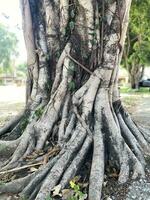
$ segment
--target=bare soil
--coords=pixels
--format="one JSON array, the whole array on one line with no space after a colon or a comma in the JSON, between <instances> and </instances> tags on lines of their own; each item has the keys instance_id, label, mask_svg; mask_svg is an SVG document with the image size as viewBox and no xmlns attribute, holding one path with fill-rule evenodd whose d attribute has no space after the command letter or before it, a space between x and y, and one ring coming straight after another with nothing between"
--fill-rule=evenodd
<instances>
[{"instance_id":1,"label":"bare soil","mask_svg":"<svg viewBox=\"0 0 150 200\"><path fill-rule=\"evenodd\" d=\"M0 127L1 127L11 118L19 113L23 108L25 104L25 86L19 87L15 86L0 86Z\"/></svg>"}]
</instances>

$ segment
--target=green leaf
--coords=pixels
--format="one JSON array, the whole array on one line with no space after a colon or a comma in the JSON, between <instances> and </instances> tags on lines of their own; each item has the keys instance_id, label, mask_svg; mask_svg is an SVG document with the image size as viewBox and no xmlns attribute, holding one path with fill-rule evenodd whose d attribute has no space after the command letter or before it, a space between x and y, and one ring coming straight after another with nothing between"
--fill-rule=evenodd
<instances>
[{"instance_id":1,"label":"green leaf","mask_svg":"<svg viewBox=\"0 0 150 200\"><path fill-rule=\"evenodd\" d=\"M18 40L17 39L16 35L14 33L10 32L8 28L4 25L0 23L0 63L3 68L3 73L13 72L13 70L12 65L11 67L13 60L12 62L12 57L16 57L18 56L18 52L16 51L17 47Z\"/></svg>"},{"instance_id":2,"label":"green leaf","mask_svg":"<svg viewBox=\"0 0 150 200\"><path fill-rule=\"evenodd\" d=\"M72 181L70 181L70 186L73 190L76 184Z\"/></svg>"},{"instance_id":3,"label":"green leaf","mask_svg":"<svg viewBox=\"0 0 150 200\"><path fill-rule=\"evenodd\" d=\"M76 87L75 84L75 82L74 81L70 81L68 84L69 89L70 91L74 91Z\"/></svg>"}]
</instances>

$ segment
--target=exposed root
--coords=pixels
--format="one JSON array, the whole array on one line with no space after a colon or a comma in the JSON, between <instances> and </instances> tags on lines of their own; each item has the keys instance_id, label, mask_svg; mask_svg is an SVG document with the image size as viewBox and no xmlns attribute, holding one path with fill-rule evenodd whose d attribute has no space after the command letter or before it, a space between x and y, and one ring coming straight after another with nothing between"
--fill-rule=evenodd
<instances>
[{"instance_id":1,"label":"exposed root","mask_svg":"<svg viewBox=\"0 0 150 200\"><path fill-rule=\"evenodd\" d=\"M106 145L105 143L106 150L106 154L108 154L108 161L112 167L115 166L115 168L119 169L119 177L118 181L121 183L123 183L127 181L129 177L129 159L125 146L125 142L121 135L121 133L120 126L118 126L118 122L116 117L115 115L114 117L115 113L112 113L111 110L109 103L108 94L105 92L103 92L103 100L104 104L103 113L103 117L102 119L104 124L103 129L103 130L105 134L105 139Z\"/></svg>"},{"instance_id":2,"label":"exposed root","mask_svg":"<svg viewBox=\"0 0 150 200\"><path fill-rule=\"evenodd\" d=\"M134 135L133 135L125 124L120 114L119 113L117 114L120 125L122 132L122 134L126 142L131 149L132 147L132 150L135 154L139 160L144 166L145 164L145 162L144 155L143 155L141 147L135 138Z\"/></svg>"},{"instance_id":3,"label":"exposed root","mask_svg":"<svg viewBox=\"0 0 150 200\"><path fill-rule=\"evenodd\" d=\"M0 156L3 157L10 157L13 153L19 144L21 139L20 137L19 139L12 141L5 141L1 140L0 143Z\"/></svg>"},{"instance_id":4,"label":"exposed root","mask_svg":"<svg viewBox=\"0 0 150 200\"><path fill-rule=\"evenodd\" d=\"M24 115L24 110L22 113L17 116L16 116L11 120L3 127L0 129L0 137L7 133L12 131L13 129L18 123Z\"/></svg>"},{"instance_id":5,"label":"exposed root","mask_svg":"<svg viewBox=\"0 0 150 200\"><path fill-rule=\"evenodd\" d=\"M21 192L24 188L31 180L34 176L34 174L30 174L32 175L29 175L23 178L17 179L9 183L2 184L0 187L0 194L3 193L10 193L17 194Z\"/></svg>"},{"instance_id":6,"label":"exposed root","mask_svg":"<svg viewBox=\"0 0 150 200\"><path fill-rule=\"evenodd\" d=\"M74 159L74 155L78 153L79 149L83 143L84 139L85 141L86 133L84 129L83 131L83 128L78 127L77 131L75 132L76 136L72 142L71 143L72 145L70 146L69 144L69 148L67 148L63 155L60 158L53 167L48 175L44 181L44 182L36 198L36 200L44 199L49 193L58 183L61 177L66 169L68 164ZM79 134L79 131L82 131L82 134Z\"/></svg>"},{"instance_id":7,"label":"exposed root","mask_svg":"<svg viewBox=\"0 0 150 200\"><path fill-rule=\"evenodd\" d=\"M64 174L63 175L59 184L61 185L61 189L64 189L68 184L71 179L75 176L77 172L80 168L83 163L83 162L85 159L89 149L90 149L92 141L92 138L88 136L87 137L84 142L84 143L81 148L79 152L68 167Z\"/></svg>"},{"instance_id":8,"label":"exposed root","mask_svg":"<svg viewBox=\"0 0 150 200\"><path fill-rule=\"evenodd\" d=\"M59 113L67 92L67 88L66 86L70 80L68 75L68 71L69 63L70 62L68 58L65 58L64 62L63 75L63 79L59 85L55 93L53 94L51 99L48 105L41 118L38 122L34 127L37 134L37 139L36 150L42 149L48 137L50 137L52 133L52 130L54 125L57 121L59 117Z\"/></svg>"},{"instance_id":9,"label":"exposed root","mask_svg":"<svg viewBox=\"0 0 150 200\"><path fill-rule=\"evenodd\" d=\"M101 131L101 123L99 122L98 121L96 125L95 123L94 138L94 148L92 162L90 177L89 182L89 200L95 199L93 200L98 200L101 198L102 184L103 186L104 176L104 162L105 164L104 157L104 146L103 135Z\"/></svg>"},{"instance_id":10,"label":"exposed root","mask_svg":"<svg viewBox=\"0 0 150 200\"><path fill-rule=\"evenodd\" d=\"M48 161L46 165L41 167L33 174L21 179L15 180L10 183L0 186L0 192L3 193L7 192L16 193L20 193L20 197L25 197L32 200L33 199L40 200L47 197L56 185L60 184L62 189L68 186L69 181L74 177L82 165L93 141L93 157L91 165L91 171L89 179L89 200L100 200L104 177L105 167L108 163L112 167L116 168L119 174L118 182L122 183L126 182L129 177L136 178L139 176L144 177L145 173L144 169L145 163L143 152L144 147L148 143L139 130L133 122L123 113L115 107L111 107L109 100L109 92L104 88L98 88L101 82L101 78L95 77L95 83L92 78L88 88L84 87L78 92L74 94L73 101L73 106L71 115L68 114L68 107L71 103L71 99L70 95L66 96L63 106L62 112L59 129L55 132L58 144L61 140L61 150L58 155ZM37 147L37 143L40 138L36 126L40 121L35 118L27 126L25 131L18 140L5 142L6 141L1 141L1 145L5 145L5 148L1 149L0 153L3 154L5 149L9 148L15 152L2 170L8 170L20 165L23 158L31 154ZM94 110L94 121L93 126L87 123L88 116L92 114ZM50 134L48 134L40 144L46 144L47 139L51 140ZM43 115L46 121L48 120L47 115L50 111L46 110ZM55 117L52 124L56 123L56 119ZM46 109L50 109L49 105ZM114 112L110 111L114 108ZM52 125L51 124L52 130L54 130Z\"/></svg>"},{"instance_id":11,"label":"exposed root","mask_svg":"<svg viewBox=\"0 0 150 200\"><path fill-rule=\"evenodd\" d=\"M61 149L58 155L52 158L43 166L39 168L36 172L31 175L21 179L19 179L0 187L0 192L3 193L7 192L16 193L20 193L20 197L25 197L29 199L34 199L38 200L45 199L50 193L56 185L60 184L62 189L68 186L69 181L75 176L82 165L93 141L93 157L91 165L91 171L89 179L89 200L100 200L104 177L105 167L108 163L112 168L116 168L118 173L119 178L118 179L119 183L123 183L127 181L129 177L136 178L139 176L144 177L145 173L144 169L145 163L143 151L148 143L141 132L126 114L115 106L111 106L109 99L109 92L104 88L99 88L102 83L102 73L100 77L94 76L76 93L74 95L72 101L69 93L65 98L66 90L64 94L64 104L61 104L60 100L58 97L62 92L62 87L59 87L54 97L57 102L54 118L50 119L50 115L52 118L54 109L53 104L49 104L43 114L41 119L33 118L27 126L24 132L20 138L14 141L1 141L1 146L5 145L5 148L1 148L0 155L8 148L15 152L10 158L7 163L2 169L3 170L13 169L15 167L21 165L23 159L29 155L37 149L41 149L43 147L48 148L50 144L47 140L51 141L51 135L48 128L52 127L50 132L54 131L54 124L61 116L59 129L57 128L55 132L55 136L57 140L57 144L61 143ZM46 132L43 132L45 136L39 135L42 133L43 127L40 127L40 134L37 131L37 126L39 127L45 121ZM88 124L88 117L94 113L93 118ZM73 100L73 106L69 114L69 107L72 102ZM61 111L61 115L57 116L59 111ZM51 124L49 124L49 118Z\"/></svg>"},{"instance_id":12,"label":"exposed root","mask_svg":"<svg viewBox=\"0 0 150 200\"><path fill-rule=\"evenodd\" d=\"M24 188L23 189L20 195L22 197L30 197L30 196L35 188L42 182L48 173L51 169L58 159L58 157L53 158L55 159L50 160L44 168L43 167L39 170L37 175L32 179L28 185Z\"/></svg>"},{"instance_id":13,"label":"exposed root","mask_svg":"<svg viewBox=\"0 0 150 200\"><path fill-rule=\"evenodd\" d=\"M125 110L121 104L121 102L119 103L120 105L120 112L123 119L129 129L135 137L141 146L143 148L144 152L150 152L150 149L148 143L140 131L131 118L131 117Z\"/></svg>"},{"instance_id":14,"label":"exposed root","mask_svg":"<svg viewBox=\"0 0 150 200\"><path fill-rule=\"evenodd\" d=\"M33 128L34 120L32 123L27 126L26 130L23 134L19 139L19 142L16 149L13 154L11 158L9 163L5 166L4 166L2 170L7 170L11 169L15 167L17 167L18 163L18 161L21 161L22 160L24 155L28 149L28 147L29 149L31 144L32 146L32 135L34 134L32 134L34 130ZM28 153L31 153L29 150ZM30 142L30 146L29 144ZM33 148L32 149L33 151Z\"/></svg>"},{"instance_id":15,"label":"exposed root","mask_svg":"<svg viewBox=\"0 0 150 200\"><path fill-rule=\"evenodd\" d=\"M145 163L139 140L132 133L120 113L116 113L117 118L115 119L111 111L108 98L109 94L104 89L100 89L95 102L93 98L90 101L86 90L86 98L76 102L82 102L83 106L87 104L86 100L88 96L89 106L83 108L81 117L76 107L67 127L66 131L63 135L63 141L62 149L57 156L49 160L47 164L43 167L42 167L33 174L21 179L15 180L10 183L0 186L0 192L3 193L7 192L16 193L20 193L20 197L25 197L32 200L32 199L41 200L48 196L54 187L59 184L61 185L61 190L67 187L69 181L74 177L81 166L91 146L93 140L94 140L93 151L93 157L91 167L91 171L89 179L89 199L94 200L98 200L100 199L104 176L105 163L111 163L112 167L116 167L119 172L119 177L118 181L121 183L125 182L130 176L134 179L140 176L145 177L144 167ZM10 169L19 164L22 156L23 157L28 155L35 150L37 138L35 136L35 131L34 126L36 121L28 125L23 135L16 141L6 142L1 141L8 146L10 143L14 145L13 149L17 148L10 161L3 169ZM93 101L95 104L95 120L93 134L91 128L86 123L87 116L93 109ZM118 124L119 124L123 133L118 129ZM96 94L97 88L93 94ZM101 104L98 103L101 98ZM116 123L116 119L118 119L118 123ZM108 161L104 161L106 157ZM14 183L17 187L13 187ZM66 106L69 105L67 101Z\"/></svg>"},{"instance_id":16,"label":"exposed root","mask_svg":"<svg viewBox=\"0 0 150 200\"><path fill-rule=\"evenodd\" d=\"M144 178L145 176L145 171L144 166L137 158L130 148L126 145L127 150L130 160L130 167L131 165L130 169L131 168L130 170L132 179L136 179L136 178L141 176L142 177Z\"/></svg>"},{"instance_id":17,"label":"exposed root","mask_svg":"<svg viewBox=\"0 0 150 200\"><path fill-rule=\"evenodd\" d=\"M74 112L71 116L68 126L66 127L65 134L63 138L63 141L67 142L67 141L71 136L73 129L76 123L76 116Z\"/></svg>"},{"instance_id":18,"label":"exposed root","mask_svg":"<svg viewBox=\"0 0 150 200\"><path fill-rule=\"evenodd\" d=\"M35 187L30 197L29 196L29 200L35 200L36 197L41 187L42 183L39 184L39 185Z\"/></svg>"},{"instance_id":19,"label":"exposed root","mask_svg":"<svg viewBox=\"0 0 150 200\"><path fill-rule=\"evenodd\" d=\"M65 101L62 113L62 118L61 122L59 126L58 137L58 142L60 145L64 137L65 133L65 129L67 122L67 118L69 110L68 111L69 106L68 106L70 98L70 93L68 96L67 94Z\"/></svg>"}]
</instances>

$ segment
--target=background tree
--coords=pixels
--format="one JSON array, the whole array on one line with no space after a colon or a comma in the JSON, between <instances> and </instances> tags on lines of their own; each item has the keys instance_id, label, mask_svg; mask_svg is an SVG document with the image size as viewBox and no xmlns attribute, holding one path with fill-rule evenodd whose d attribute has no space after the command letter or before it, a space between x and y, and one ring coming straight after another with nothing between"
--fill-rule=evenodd
<instances>
[{"instance_id":1,"label":"background tree","mask_svg":"<svg viewBox=\"0 0 150 200\"><path fill-rule=\"evenodd\" d=\"M37 155L31 163L44 159L45 165L41 167L35 172L25 177L0 186L0 192L20 193L20 195L30 199L42 200L48 198L55 186L59 184L60 189L64 189L72 178L77 174L85 159L90 163L90 174L87 173L89 184L88 200L99 200L101 197L101 191L104 179L104 174L106 166L110 168L115 168L118 174L118 181L123 184L129 177L136 178L139 176L145 177L144 166L145 168L144 151L149 151L149 147L148 143L150 139L147 133L138 128L129 115L124 109L121 103L118 90L117 80L118 70L126 33L129 12L131 0L93 0L73 0L69 1L65 0L56 1L42 0L21 0L23 19L23 26L28 58L28 70L26 107L24 113L13 120L1 129L0 134L4 138L12 141L0 141L1 147L0 154L13 152L7 163L3 166L2 170L6 170L11 169L21 164L26 164L31 156Z\"/></svg>"},{"instance_id":2,"label":"background tree","mask_svg":"<svg viewBox=\"0 0 150 200\"><path fill-rule=\"evenodd\" d=\"M16 52L17 46L17 39L15 34L11 32L10 32L8 28L2 24L0 24L0 66L1 70L0 71L4 73L12 72L13 71L12 66L11 67L13 57L16 57L17 55L17 50Z\"/></svg>"},{"instance_id":3,"label":"background tree","mask_svg":"<svg viewBox=\"0 0 150 200\"><path fill-rule=\"evenodd\" d=\"M150 18L149 13L150 5L150 1L146 0L141 1L137 0L136 0L132 2L132 7L130 15L130 20L129 27L127 33L127 38L125 47L124 51L123 62L124 67L126 68L129 74L130 81L131 85L131 88L136 89L134 88L138 89L139 82L143 75L145 66L147 66L150 62L150 28L149 30L150 24Z\"/></svg>"},{"instance_id":4,"label":"background tree","mask_svg":"<svg viewBox=\"0 0 150 200\"><path fill-rule=\"evenodd\" d=\"M16 70L17 76L20 77L26 77L27 69L27 63L25 62L22 63L17 65Z\"/></svg>"}]
</instances>

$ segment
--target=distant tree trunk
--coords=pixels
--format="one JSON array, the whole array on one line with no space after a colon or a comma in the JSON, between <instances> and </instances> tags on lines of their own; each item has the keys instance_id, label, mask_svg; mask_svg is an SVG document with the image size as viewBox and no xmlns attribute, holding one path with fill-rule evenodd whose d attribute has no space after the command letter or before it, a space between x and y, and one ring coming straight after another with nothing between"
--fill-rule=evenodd
<instances>
[{"instance_id":1,"label":"distant tree trunk","mask_svg":"<svg viewBox=\"0 0 150 200\"><path fill-rule=\"evenodd\" d=\"M130 55L132 47L131 46L131 40L129 32L129 28L128 27L127 36L127 44L126 44L124 49L123 52L123 59L124 63L123 61L124 66L128 73L129 77L129 82L131 86L132 89L139 89L139 82L143 76L144 72L144 70L145 66L140 64L140 61L137 56L133 57L132 58L129 63L129 59L132 54ZM140 46L140 41L139 44Z\"/></svg>"},{"instance_id":2,"label":"distant tree trunk","mask_svg":"<svg viewBox=\"0 0 150 200\"><path fill-rule=\"evenodd\" d=\"M51 0L21 0L23 19L23 25L28 57L27 98L26 108L24 114L18 117L15 124L11 123L2 129L0 134L7 138L16 139L8 142L2 140L3 147L0 154L5 153L6 147L14 153L2 170L6 170L11 169L27 161L28 158L38 152L42 152L46 154L45 156L40 156L37 160L43 159L47 163L31 175L4 185L0 186L0 192L18 193L28 199L43 200L47 198L54 187L59 184L63 190L75 175L82 165L89 151L92 155L91 170L89 177L89 187L88 200L100 200L106 165L117 169L120 183L126 182L130 175L134 178L145 175L144 169L145 163L143 151L149 151L148 141L149 137L139 130L129 115L124 109L120 100L117 82L118 80L118 69L122 54L128 21L128 17L131 0L113 0L109 1L101 0L69 0L61 0L55 1Z\"/></svg>"},{"instance_id":3,"label":"distant tree trunk","mask_svg":"<svg viewBox=\"0 0 150 200\"><path fill-rule=\"evenodd\" d=\"M137 65L132 65L130 70L129 71L130 81L132 90L133 89L139 89L139 82L143 76L144 72L144 66L143 66L136 64Z\"/></svg>"}]
</instances>

